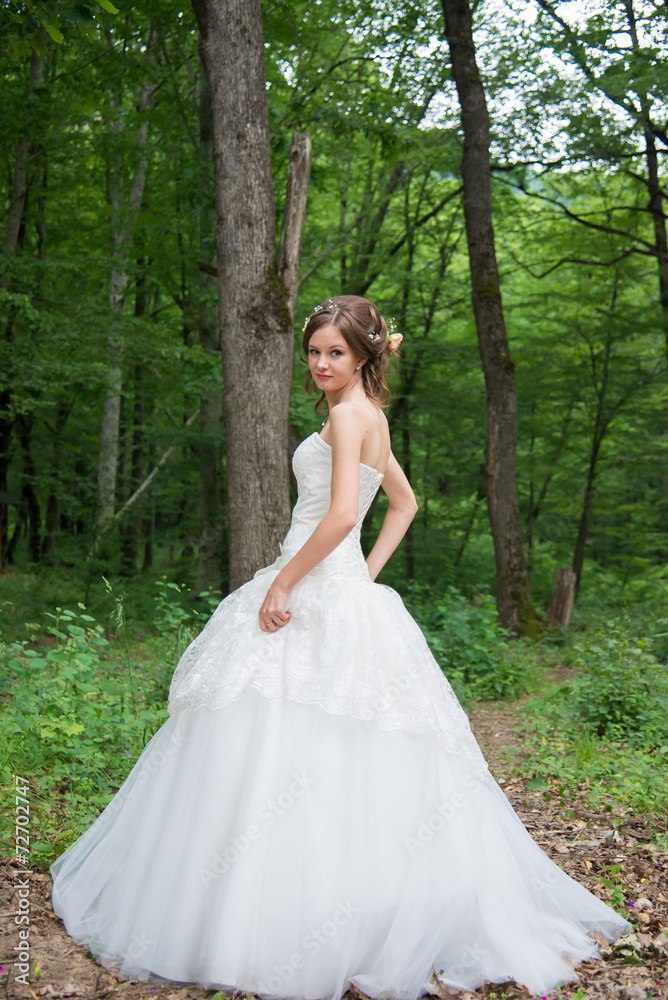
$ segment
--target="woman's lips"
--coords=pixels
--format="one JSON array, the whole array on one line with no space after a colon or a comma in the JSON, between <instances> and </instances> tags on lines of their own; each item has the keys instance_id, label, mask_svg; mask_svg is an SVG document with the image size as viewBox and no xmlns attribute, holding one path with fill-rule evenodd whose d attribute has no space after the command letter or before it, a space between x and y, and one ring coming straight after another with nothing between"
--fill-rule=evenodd
<instances>
[{"instance_id":1,"label":"woman's lips","mask_svg":"<svg viewBox=\"0 0 668 1000\"><path fill-rule=\"evenodd\" d=\"M324 380L331 378L333 376L318 374L316 374L316 378Z\"/></svg>"}]
</instances>

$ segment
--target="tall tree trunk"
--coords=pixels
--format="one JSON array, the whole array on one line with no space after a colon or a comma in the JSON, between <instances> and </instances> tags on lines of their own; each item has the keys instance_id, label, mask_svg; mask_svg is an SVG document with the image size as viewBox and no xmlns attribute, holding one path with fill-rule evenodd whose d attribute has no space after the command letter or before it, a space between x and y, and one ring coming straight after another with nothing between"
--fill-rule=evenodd
<instances>
[{"instance_id":1,"label":"tall tree trunk","mask_svg":"<svg viewBox=\"0 0 668 1000\"><path fill-rule=\"evenodd\" d=\"M214 172L216 189L219 311L224 389L230 541L230 589L234 589L248 580L258 568L274 560L289 523L288 417L294 353L290 290L280 280L275 248L275 211L270 156L270 138L260 0L192 0L200 31L200 53L208 79L212 113ZM295 239L291 236L280 242L288 254L300 249L301 228ZM300 213L286 210L283 225L299 224ZM279 272L284 275L295 272L287 260Z\"/></svg>"},{"instance_id":2,"label":"tall tree trunk","mask_svg":"<svg viewBox=\"0 0 668 1000\"><path fill-rule=\"evenodd\" d=\"M201 526L195 587L195 595L212 588L217 589L222 587L225 526L222 504L222 426L222 393L217 381L203 388L200 415L201 442L198 448L200 468L200 502ZM200 267L198 320L199 342L205 353L217 357L220 365L220 337L217 320L215 273L217 258L215 245L216 215L211 199L207 198L198 210L199 259L208 265L208 269ZM199 151L202 186L208 181L212 165L212 130L210 98L205 74L202 67L199 80Z\"/></svg>"},{"instance_id":3,"label":"tall tree trunk","mask_svg":"<svg viewBox=\"0 0 668 1000\"><path fill-rule=\"evenodd\" d=\"M124 195L122 163L117 162L112 173L109 195L111 214L112 261L109 298L110 316L107 349L108 378L102 413L98 467L98 493L96 513L96 536L103 532L114 514L119 440L120 407L122 388L122 375L125 341L123 318L128 277L127 272L128 257L144 192L148 155L148 112L152 105L157 84L150 80L142 84L137 107L141 117L135 140L137 160L133 178L126 202ZM116 93L117 118L111 131L118 136L123 128L121 105L122 94ZM150 66L155 34L151 27L147 44L147 61Z\"/></svg>"},{"instance_id":4,"label":"tall tree trunk","mask_svg":"<svg viewBox=\"0 0 668 1000\"><path fill-rule=\"evenodd\" d=\"M497 608L502 625L516 632L533 630L537 618L531 596L528 568L516 484L517 407L514 365L511 359L504 318L493 232L489 151L489 117L484 90L476 62L471 13L467 0L442 0L446 34L460 106L464 141L462 168L464 207L472 286L472 300L487 395L486 489L488 511L494 546L497 578Z\"/></svg>"},{"instance_id":5,"label":"tall tree trunk","mask_svg":"<svg viewBox=\"0 0 668 1000\"><path fill-rule=\"evenodd\" d=\"M662 312L665 351L668 359L668 239L660 178L651 102L646 92L640 94L647 171L648 205L653 221L658 269L659 299ZM633 0L624 0L634 54L640 50ZM664 504L664 508L668 513L668 477L664 463L660 471L660 489ZM662 417L662 433L664 438L668 438L668 396L664 394ZM668 523L664 516L664 527L668 527Z\"/></svg>"}]
</instances>

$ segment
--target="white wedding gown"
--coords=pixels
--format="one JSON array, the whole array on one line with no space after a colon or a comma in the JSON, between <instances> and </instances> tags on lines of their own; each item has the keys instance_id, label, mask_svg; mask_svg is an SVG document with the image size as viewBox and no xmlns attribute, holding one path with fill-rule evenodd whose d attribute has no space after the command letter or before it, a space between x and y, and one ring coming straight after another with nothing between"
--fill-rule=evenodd
<instances>
[{"instance_id":1,"label":"white wedding gown","mask_svg":"<svg viewBox=\"0 0 668 1000\"><path fill-rule=\"evenodd\" d=\"M330 502L331 449L317 432L300 444L293 459L300 493L279 559L222 601L201 633L184 652L171 681L168 718L144 749L120 790L90 828L52 865L54 909L76 943L88 945L100 963L134 979L246 991L262 997L338 1000L351 982L370 997L413 1000L427 991L434 971L445 985L473 989L484 981L516 980L540 995L573 978L572 965L599 952L589 932L600 931L609 941L630 930L628 923L554 864L532 839L491 774L470 729L468 720L412 617L392 588L372 583L359 544L360 526L383 477L371 467L360 465L359 519L351 534L292 590L289 624L270 635L258 629L258 612L268 587L283 564L297 552L327 510Z\"/></svg>"}]
</instances>

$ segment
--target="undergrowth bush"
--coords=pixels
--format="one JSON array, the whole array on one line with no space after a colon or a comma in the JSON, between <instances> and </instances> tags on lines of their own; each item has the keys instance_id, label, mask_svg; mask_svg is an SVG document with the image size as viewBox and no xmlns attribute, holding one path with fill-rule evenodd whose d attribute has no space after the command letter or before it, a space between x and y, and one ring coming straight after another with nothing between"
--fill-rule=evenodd
<instances>
[{"instance_id":1,"label":"undergrowth bush","mask_svg":"<svg viewBox=\"0 0 668 1000\"><path fill-rule=\"evenodd\" d=\"M610 620L600 627L593 636L574 646L575 664L580 673L561 688L560 696L563 700L563 717L569 728L579 728L584 724L598 737L606 736L613 741L627 741L631 746L651 750L668 743L668 667L658 661L648 650L649 640L645 638L635 639L628 635L619 621Z\"/></svg>"},{"instance_id":2,"label":"undergrowth bush","mask_svg":"<svg viewBox=\"0 0 668 1000\"><path fill-rule=\"evenodd\" d=\"M510 644L510 633L498 624L495 601L489 596L483 595L471 601L452 585L443 593L423 584L413 584L405 600L408 609L418 622L436 659L464 705L469 704L472 699L514 699L531 687L534 669L527 657L523 655L528 640L515 640Z\"/></svg>"},{"instance_id":3,"label":"undergrowth bush","mask_svg":"<svg viewBox=\"0 0 668 1000\"><path fill-rule=\"evenodd\" d=\"M552 790L571 799L574 795L583 796L592 808L607 808L614 804L663 819L668 815L668 783L665 776L668 763L668 667L656 659L656 633L649 637L633 638L626 624L614 618L601 625L593 635L570 645L569 660L579 673L559 685L550 685L542 696L524 706L522 743L517 752L516 770L528 779L529 789Z\"/></svg>"},{"instance_id":4,"label":"undergrowth bush","mask_svg":"<svg viewBox=\"0 0 668 1000\"><path fill-rule=\"evenodd\" d=\"M124 599L114 594L109 583L106 588L113 599L113 627L109 632L78 602L75 610L63 608L45 614L49 624L29 623L24 626L25 638L0 644L0 782L3 788L13 787L16 774L29 780L31 799L31 849L34 863L48 864L93 822L125 779L140 752L167 717L166 696L178 655L201 627L219 598L206 594L207 612L187 610L186 588L166 583L164 578L157 583L154 623L158 635L131 653L126 626ZM0 839L8 846L13 832L9 810L0 818Z\"/></svg>"},{"instance_id":5,"label":"undergrowth bush","mask_svg":"<svg viewBox=\"0 0 668 1000\"><path fill-rule=\"evenodd\" d=\"M571 802L581 798L590 808L597 809L621 806L646 815L650 823L653 817L660 817L663 825L668 814L668 784L665 777L668 764L668 744L649 751L599 738L585 725L579 730L566 728L559 700L548 695L544 698L529 702L525 707L522 742L515 752L514 770L527 779L527 787L532 790L540 790L549 795L551 791Z\"/></svg>"}]
</instances>

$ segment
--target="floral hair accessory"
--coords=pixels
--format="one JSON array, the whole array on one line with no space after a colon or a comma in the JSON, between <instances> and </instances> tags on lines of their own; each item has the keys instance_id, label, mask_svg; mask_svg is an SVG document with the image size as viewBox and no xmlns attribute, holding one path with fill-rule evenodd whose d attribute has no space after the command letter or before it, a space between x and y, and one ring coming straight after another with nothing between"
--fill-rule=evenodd
<instances>
[{"instance_id":1,"label":"floral hair accessory","mask_svg":"<svg viewBox=\"0 0 668 1000\"><path fill-rule=\"evenodd\" d=\"M398 333L393 333L388 336L389 348L392 353L396 353L403 338L403 334L396 332Z\"/></svg>"},{"instance_id":2,"label":"floral hair accessory","mask_svg":"<svg viewBox=\"0 0 668 1000\"><path fill-rule=\"evenodd\" d=\"M378 342L381 338L379 333L374 331L373 332L369 332L367 335L370 340L374 342Z\"/></svg>"},{"instance_id":3,"label":"floral hair accessory","mask_svg":"<svg viewBox=\"0 0 668 1000\"><path fill-rule=\"evenodd\" d=\"M336 303L330 298L329 298L314 308L305 321L302 328L302 332L305 332L308 324L313 315L325 310L336 308Z\"/></svg>"}]
</instances>

